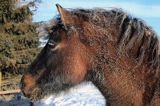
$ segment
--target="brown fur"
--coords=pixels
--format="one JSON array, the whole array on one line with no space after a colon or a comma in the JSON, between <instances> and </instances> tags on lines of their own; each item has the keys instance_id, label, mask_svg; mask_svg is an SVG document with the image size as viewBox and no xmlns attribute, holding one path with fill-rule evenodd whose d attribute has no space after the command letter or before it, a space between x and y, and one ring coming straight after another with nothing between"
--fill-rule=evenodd
<instances>
[{"instance_id":1,"label":"brown fur","mask_svg":"<svg viewBox=\"0 0 160 106\"><path fill-rule=\"evenodd\" d=\"M59 6L58 7L61 16L61 20L57 21L57 24L52 28L52 32L49 34L50 36L49 42L55 40L57 48L49 48L49 43L45 47L37 58L31 65L28 73L32 75L36 82L34 86L37 88L41 89L42 97L48 94L65 90L83 81L88 80L93 82L99 89L105 97L108 105L115 106L158 106L160 103L160 61L160 57L158 53L159 49L159 43L156 35L152 29L139 19L131 17L120 9L106 10L101 9L87 10L80 9L70 10L66 10ZM24 80L26 75L25 74L21 82L27 84ZM31 91L32 96L28 96L31 98L36 98ZM27 86L23 86L21 91L24 91ZM33 87L28 87L29 90ZM41 99L37 97L36 99ZM57 46L62 45L64 46Z\"/></svg>"}]
</instances>

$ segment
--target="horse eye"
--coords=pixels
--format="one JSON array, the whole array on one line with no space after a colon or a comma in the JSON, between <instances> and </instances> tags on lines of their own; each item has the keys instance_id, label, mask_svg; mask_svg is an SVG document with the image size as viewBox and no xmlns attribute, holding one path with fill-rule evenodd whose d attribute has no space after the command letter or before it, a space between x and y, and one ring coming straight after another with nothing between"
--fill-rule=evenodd
<instances>
[{"instance_id":1,"label":"horse eye","mask_svg":"<svg viewBox=\"0 0 160 106\"><path fill-rule=\"evenodd\" d=\"M54 48L55 48L56 44L56 42L52 40L49 40L48 43L49 47Z\"/></svg>"}]
</instances>

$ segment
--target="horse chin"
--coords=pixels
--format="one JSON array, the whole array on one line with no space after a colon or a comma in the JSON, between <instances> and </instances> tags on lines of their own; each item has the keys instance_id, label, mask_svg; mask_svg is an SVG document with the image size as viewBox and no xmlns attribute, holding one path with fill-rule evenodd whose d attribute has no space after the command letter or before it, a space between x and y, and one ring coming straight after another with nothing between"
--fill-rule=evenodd
<instances>
[{"instance_id":1,"label":"horse chin","mask_svg":"<svg viewBox=\"0 0 160 106\"><path fill-rule=\"evenodd\" d=\"M33 89L31 93L28 97L30 100L34 102L39 101L44 98L43 92L41 88L36 87L36 88Z\"/></svg>"}]
</instances>

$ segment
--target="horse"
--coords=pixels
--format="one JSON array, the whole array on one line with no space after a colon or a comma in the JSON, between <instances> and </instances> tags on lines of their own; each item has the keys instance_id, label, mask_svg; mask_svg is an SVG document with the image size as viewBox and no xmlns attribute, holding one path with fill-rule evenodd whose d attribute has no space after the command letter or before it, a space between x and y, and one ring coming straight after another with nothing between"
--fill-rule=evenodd
<instances>
[{"instance_id":1,"label":"horse","mask_svg":"<svg viewBox=\"0 0 160 106\"><path fill-rule=\"evenodd\" d=\"M49 39L46 45L37 57L31 64L27 72L23 76L21 80L21 89L25 96L26 96L32 100L35 101L39 100L49 94L56 93L67 90L72 87L85 81L90 81L98 88L105 98L107 106L160 106L160 65L159 44L158 38L156 34L153 29L149 26L142 20L133 16L129 15L121 9L114 8L110 9L94 8L96 9L68 9L64 8L58 4L56 4L57 9L59 13L59 17L56 18L56 24L50 29L49 34Z\"/></svg>"}]
</instances>

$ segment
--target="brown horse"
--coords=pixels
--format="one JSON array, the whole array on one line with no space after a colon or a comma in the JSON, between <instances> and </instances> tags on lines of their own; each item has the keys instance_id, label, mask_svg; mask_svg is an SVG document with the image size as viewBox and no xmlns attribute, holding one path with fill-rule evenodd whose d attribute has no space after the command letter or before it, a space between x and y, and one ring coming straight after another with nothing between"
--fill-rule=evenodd
<instances>
[{"instance_id":1,"label":"brown horse","mask_svg":"<svg viewBox=\"0 0 160 106\"><path fill-rule=\"evenodd\" d=\"M25 95L33 100L38 100L49 94L56 93L67 89L84 81L92 81L102 93L106 99L108 105L115 106L160 106L160 61L160 57L158 53L159 49L159 43L156 35L152 29L139 19L132 17L119 9L106 10L102 9L76 9L68 10L63 8L57 4L57 8L60 14L60 18L57 18L56 24L52 27L49 33L50 37L48 42L39 55L31 65L27 73L23 76L22 81L22 91Z\"/></svg>"}]
</instances>

